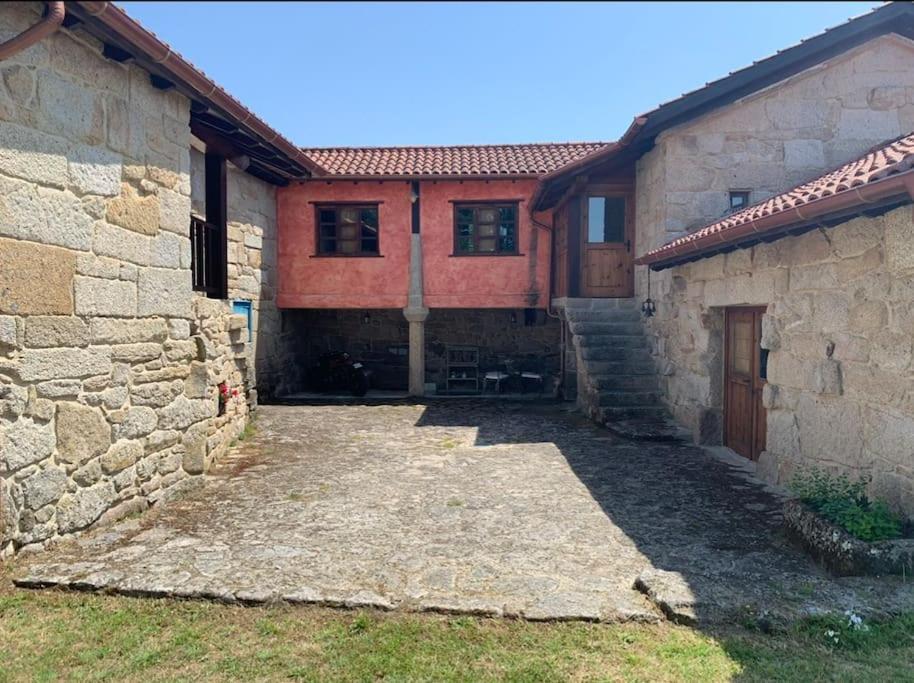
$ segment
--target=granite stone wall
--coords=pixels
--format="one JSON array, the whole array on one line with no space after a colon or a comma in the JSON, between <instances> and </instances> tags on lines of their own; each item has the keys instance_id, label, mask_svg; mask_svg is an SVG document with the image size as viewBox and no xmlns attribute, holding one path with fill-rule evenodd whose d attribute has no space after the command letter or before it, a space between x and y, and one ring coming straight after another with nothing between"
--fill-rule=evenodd
<instances>
[{"instance_id":1,"label":"granite stone wall","mask_svg":"<svg viewBox=\"0 0 914 683\"><path fill-rule=\"evenodd\" d=\"M191 202L189 102L177 92L153 89L143 69L103 59L99 42L77 29L60 31L0 65L0 556L139 510L193 483L245 426L251 365L244 320L232 314L228 303L200 298L191 291L188 227ZM0 12L0 40L5 40L38 20L42 3L8 3ZM248 192L258 197L251 212L269 214L261 189L240 184L232 205L249 204ZM241 220L242 243L259 239L253 220ZM248 291L247 271L240 268L233 281L233 291ZM230 398L221 411L218 385L227 385Z\"/></svg>"},{"instance_id":2,"label":"granite stone wall","mask_svg":"<svg viewBox=\"0 0 914 683\"><path fill-rule=\"evenodd\" d=\"M722 217L729 209L729 190L750 190L750 202L761 201L861 155L878 143L914 131L914 42L894 34L876 39L714 112L659 134L654 148L638 161L636 168L636 240L638 253L643 253ZM646 269L639 266L636 270L636 297L646 296ZM661 272L655 279L668 277Z\"/></svg>"},{"instance_id":3,"label":"granite stone wall","mask_svg":"<svg viewBox=\"0 0 914 683\"><path fill-rule=\"evenodd\" d=\"M663 302L654 321L656 353L661 360L666 398L677 419L691 428L697 441L720 444L723 385L723 307L738 305L765 305L762 346L769 350L768 383L762 399L767 410L767 451L760 456L759 472L771 482L787 482L798 466L813 465L872 479L873 493L914 516L914 245L914 210L906 205L880 217L855 219L831 229L819 230L673 268L659 299Z\"/></svg>"}]
</instances>

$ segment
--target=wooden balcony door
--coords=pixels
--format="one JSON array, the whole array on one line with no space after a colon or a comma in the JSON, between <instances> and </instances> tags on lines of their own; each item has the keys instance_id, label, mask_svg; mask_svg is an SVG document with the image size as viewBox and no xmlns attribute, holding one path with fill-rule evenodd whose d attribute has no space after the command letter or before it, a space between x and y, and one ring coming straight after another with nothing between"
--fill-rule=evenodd
<instances>
[{"instance_id":1,"label":"wooden balcony door","mask_svg":"<svg viewBox=\"0 0 914 683\"><path fill-rule=\"evenodd\" d=\"M749 459L756 460L765 447L766 439L766 411L762 404L762 391L766 382L767 368L767 352L761 349L761 320L766 308L728 308L725 314L725 394L724 399L725 445Z\"/></svg>"},{"instance_id":2,"label":"wooden balcony door","mask_svg":"<svg viewBox=\"0 0 914 683\"><path fill-rule=\"evenodd\" d=\"M630 195L594 192L589 192L583 197L582 208L581 270L580 297L624 298L634 296L633 271L633 201Z\"/></svg>"}]
</instances>

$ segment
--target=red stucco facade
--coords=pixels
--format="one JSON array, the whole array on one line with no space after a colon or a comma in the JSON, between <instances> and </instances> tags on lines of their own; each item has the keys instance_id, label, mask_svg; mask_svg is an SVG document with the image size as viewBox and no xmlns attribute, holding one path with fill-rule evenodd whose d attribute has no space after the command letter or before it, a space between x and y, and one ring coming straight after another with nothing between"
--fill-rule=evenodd
<instances>
[{"instance_id":1,"label":"red stucco facade","mask_svg":"<svg viewBox=\"0 0 914 683\"><path fill-rule=\"evenodd\" d=\"M278 192L279 256L278 306L285 308L401 308L406 306L408 293L411 222L410 182L397 180L377 181L315 180L283 188ZM432 180L420 182L420 213L425 303L428 308L503 308L546 307L549 288L550 232L532 223L527 204L537 185L534 179L513 180ZM518 201L518 255L454 256L454 201ZM337 202L379 203L379 257L316 257L315 203ZM550 214L536 214L539 222L550 226Z\"/></svg>"}]
</instances>

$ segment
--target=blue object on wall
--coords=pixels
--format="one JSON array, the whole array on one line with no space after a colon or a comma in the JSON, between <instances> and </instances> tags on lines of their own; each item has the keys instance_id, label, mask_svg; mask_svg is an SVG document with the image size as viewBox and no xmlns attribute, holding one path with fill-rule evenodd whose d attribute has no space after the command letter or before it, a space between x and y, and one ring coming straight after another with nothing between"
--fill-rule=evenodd
<instances>
[{"instance_id":1,"label":"blue object on wall","mask_svg":"<svg viewBox=\"0 0 914 683\"><path fill-rule=\"evenodd\" d=\"M233 313L243 315L246 317L249 335L248 340L252 342L253 340L252 327L252 305L250 300L235 300L233 303Z\"/></svg>"}]
</instances>

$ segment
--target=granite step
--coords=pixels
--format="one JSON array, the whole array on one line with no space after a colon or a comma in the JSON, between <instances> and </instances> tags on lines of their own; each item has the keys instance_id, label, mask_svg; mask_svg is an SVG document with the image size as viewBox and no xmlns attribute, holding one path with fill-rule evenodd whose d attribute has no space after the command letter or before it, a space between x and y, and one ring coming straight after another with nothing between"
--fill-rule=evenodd
<instances>
[{"instance_id":1,"label":"granite step","mask_svg":"<svg viewBox=\"0 0 914 683\"><path fill-rule=\"evenodd\" d=\"M627 390L602 390L598 392L599 405L602 407L650 407L659 405L661 400L659 392Z\"/></svg>"},{"instance_id":2,"label":"granite step","mask_svg":"<svg viewBox=\"0 0 914 683\"><path fill-rule=\"evenodd\" d=\"M572 323L593 322L640 322L642 317L640 310L631 310L621 309L609 311L580 310L576 311L572 310L567 310L565 316L568 321Z\"/></svg>"},{"instance_id":3,"label":"granite step","mask_svg":"<svg viewBox=\"0 0 914 683\"><path fill-rule=\"evenodd\" d=\"M611 375L628 376L655 375L656 371L655 365L653 359L643 360L630 360L616 359L612 360L590 359L584 359L583 364L584 370L591 376L604 376Z\"/></svg>"},{"instance_id":4,"label":"granite step","mask_svg":"<svg viewBox=\"0 0 914 683\"><path fill-rule=\"evenodd\" d=\"M651 421L660 422L668 420L669 416L667 411L664 407L657 405L651 406L600 406L599 412L602 423L614 422L628 420L637 420L647 422Z\"/></svg>"},{"instance_id":5,"label":"granite step","mask_svg":"<svg viewBox=\"0 0 914 683\"><path fill-rule=\"evenodd\" d=\"M599 346L585 346L580 347L579 351L582 359L586 361L611 361L628 363L632 362L653 363L652 357L650 353L646 348L640 347L633 347L629 348L621 347L611 347L603 345Z\"/></svg>"},{"instance_id":6,"label":"granite step","mask_svg":"<svg viewBox=\"0 0 914 683\"><path fill-rule=\"evenodd\" d=\"M615 334L595 334L575 336L574 339L576 344L580 347L604 347L614 349L619 349L646 348L647 343L642 333L625 335Z\"/></svg>"},{"instance_id":7,"label":"granite step","mask_svg":"<svg viewBox=\"0 0 914 683\"><path fill-rule=\"evenodd\" d=\"M574 335L584 336L591 335L643 335L643 329L640 322L630 321L625 322L609 321L584 321L580 322L571 322L568 326Z\"/></svg>"},{"instance_id":8,"label":"granite step","mask_svg":"<svg viewBox=\"0 0 914 683\"><path fill-rule=\"evenodd\" d=\"M632 419L612 420L604 422L604 426L611 432L623 438L639 441L643 441L686 444L692 442L691 435L688 431L670 419Z\"/></svg>"},{"instance_id":9,"label":"granite step","mask_svg":"<svg viewBox=\"0 0 914 683\"><path fill-rule=\"evenodd\" d=\"M654 391L658 391L658 383L656 375L652 371L639 374L611 373L600 374L592 373L589 374L590 380L593 386L598 390Z\"/></svg>"}]
</instances>

